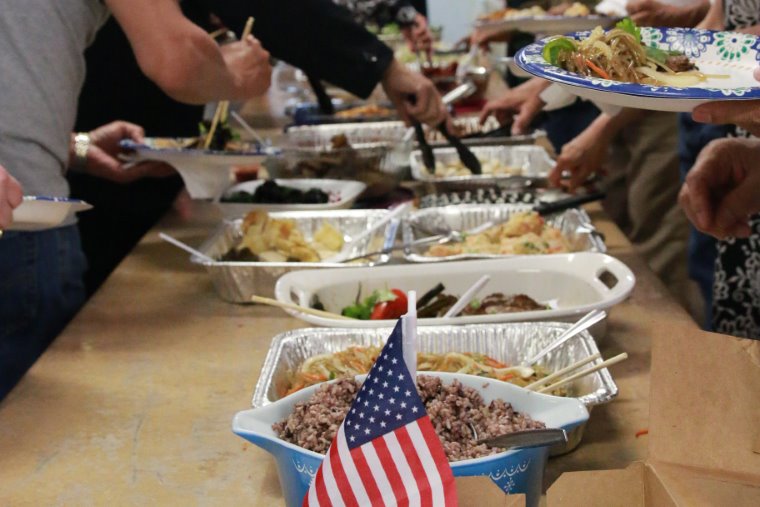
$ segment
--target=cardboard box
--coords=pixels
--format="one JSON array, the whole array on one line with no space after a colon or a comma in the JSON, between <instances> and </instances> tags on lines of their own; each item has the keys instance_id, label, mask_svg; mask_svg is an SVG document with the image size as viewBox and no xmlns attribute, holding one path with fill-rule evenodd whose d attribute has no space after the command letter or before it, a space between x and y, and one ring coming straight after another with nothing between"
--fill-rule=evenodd
<instances>
[{"instance_id":1,"label":"cardboard box","mask_svg":"<svg viewBox=\"0 0 760 507\"><path fill-rule=\"evenodd\" d=\"M742 340L674 325L664 329L653 341L650 401L649 456L644 463L635 463L623 470L564 473L548 490L547 503L549 507L602 506L760 506L760 341Z\"/></svg>"}]
</instances>

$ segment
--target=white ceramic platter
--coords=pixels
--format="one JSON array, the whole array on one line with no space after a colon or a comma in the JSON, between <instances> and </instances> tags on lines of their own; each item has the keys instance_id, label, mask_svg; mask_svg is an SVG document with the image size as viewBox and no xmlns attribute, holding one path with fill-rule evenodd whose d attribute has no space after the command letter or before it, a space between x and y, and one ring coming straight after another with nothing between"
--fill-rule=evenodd
<instances>
[{"instance_id":1,"label":"white ceramic platter","mask_svg":"<svg viewBox=\"0 0 760 507\"><path fill-rule=\"evenodd\" d=\"M506 294L525 294L542 303L550 303L553 309L536 311L482 315L451 318L434 318L418 319L419 326L530 321L541 320L545 321L572 320L593 309L607 309L624 300L635 286L635 276L628 267L613 257L599 253L578 253L561 255L533 257L526 256L501 259L408 265L390 265L367 268L349 268L333 271L326 278L324 270L305 270L289 273L280 278L275 287L275 297L282 302L309 306L314 296L318 297L327 311L339 314L344 307L354 303L361 283L361 299L367 296L375 289L399 289L403 291L416 290L418 297L439 283L443 283L447 294L459 296L484 274L490 274L491 280L478 294L479 299L496 291ZM293 316L317 326L369 328L392 326L392 321L367 321L324 318L291 310L286 310Z\"/></svg>"},{"instance_id":2,"label":"white ceramic platter","mask_svg":"<svg viewBox=\"0 0 760 507\"><path fill-rule=\"evenodd\" d=\"M325 179L275 179L275 182L279 185L305 191L316 188L328 194L330 198L328 202L323 204L269 204L247 203L219 202L218 205L227 219L233 219L238 218L255 209L264 209L272 211L318 211L340 209L349 209L360 195L366 188L366 184L358 181ZM240 191L254 193L259 186L263 184L264 180L256 180L237 184L231 187L225 192L225 196Z\"/></svg>"}]
</instances>

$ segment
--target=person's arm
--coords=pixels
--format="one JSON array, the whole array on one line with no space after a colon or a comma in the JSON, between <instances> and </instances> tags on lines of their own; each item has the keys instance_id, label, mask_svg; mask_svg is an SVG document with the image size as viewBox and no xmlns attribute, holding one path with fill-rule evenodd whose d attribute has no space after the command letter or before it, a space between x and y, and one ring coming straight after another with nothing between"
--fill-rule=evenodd
<instances>
[{"instance_id":1,"label":"person's arm","mask_svg":"<svg viewBox=\"0 0 760 507\"><path fill-rule=\"evenodd\" d=\"M7 172L3 166L0 166L0 232L12 224L13 218L13 210L21 204L23 195L22 189L17 180Z\"/></svg>"},{"instance_id":2,"label":"person's arm","mask_svg":"<svg viewBox=\"0 0 760 507\"><path fill-rule=\"evenodd\" d=\"M238 100L261 94L268 88L271 70L268 63L268 55L254 38L236 43L236 47L224 53L205 31L185 18L175 0L105 0L108 6L127 36L142 71L171 97L181 102L200 104L221 99Z\"/></svg>"},{"instance_id":3,"label":"person's arm","mask_svg":"<svg viewBox=\"0 0 760 507\"><path fill-rule=\"evenodd\" d=\"M507 91L500 97L487 102L480 114L480 123L483 124L489 116L494 115L501 125L512 124L511 131L513 135L519 135L527 133L530 124L545 104L539 95L551 85L550 81L539 78L533 78Z\"/></svg>"},{"instance_id":4,"label":"person's arm","mask_svg":"<svg viewBox=\"0 0 760 507\"><path fill-rule=\"evenodd\" d=\"M710 8L710 1L704 0L687 6L681 7L670 5L654 0L630 0L626 7L627 10L634 22L641 26L670 27L695 27L704 19Z\"/></svg>"},{"instance_id":5,"label":"person's arm","mask_svg":"<svg viewBox=\"0 0 760 507\"><path fill-rule=\"evenodd\" d=\"M751 232L749 216L760 211L760 170L756 162L760 154L760 141L753 139L720 139L710 143L701 151L694 166L689 172L683 185L679 197L679 202L690 220L698 230L719 238L732 237L748 237Z\"/></svg>"},{"instance_id":6,"label":"person's arm","mask_svg":"<svg viewBox=\"0 0 760 507\"><path fill-rule=\"evenodd\" d=\"M646 112L642 110L632 109L623 109L620 113L614 116L602 113L578 136L563 146L555 166L549 176L550 183L555 186L560 186L564 184L571 193L585 182L588 177L602 168L606 160L610 144L614 138L623 128L642 117ZM562 176L565 171L570 173L570 179L563 183Z\"/></svg>"},{"instance_id":7,"label":"person's arm","mask_svg":"<svg viewBox=\"0 0 760 507\"><path fill-rule=\"evenodd\" d=\"M697 28L713 30L724 30L725 26L723 14L723 4L722 0L713 0L707 13L703 20L697 25Z\"/></svg>"},{"instance_id":8,"label":"person's arm","mask_svg":"<svg viewBox=\"0 0 760 507\"><path fill-rule=\"evenodd\" d=\"M248 16L255 15L254 33L273 55L301 69L313 79L323 79L360 97L367 98L379 82L406 120L410 116L430 125L440 123L446 117L445 108L437 91L431 81L409 70L394 59L393 52L375 36L354 22L347 10L327 0L260 0L253 2L249 0L201 0L230 28L239 32ZM414 95L417 102L413 105L406 99L408 95Z\"/></svg>"},{"instance_id":9,"label":"person's arm","mask_svg":"<svg viewBox=\"0 0 760 507\"><path fill-rule=\"evenodd\" d=\"M393 51L363 27L354 22L348 11L328 0L198 0L222 20L225 25L240 34L248 15L256 18L253 33L275 57L303 70L306 74L319 79L323 79L360 97L367 98L383 78L393 59Z\"/></svg>"}]
</instances>

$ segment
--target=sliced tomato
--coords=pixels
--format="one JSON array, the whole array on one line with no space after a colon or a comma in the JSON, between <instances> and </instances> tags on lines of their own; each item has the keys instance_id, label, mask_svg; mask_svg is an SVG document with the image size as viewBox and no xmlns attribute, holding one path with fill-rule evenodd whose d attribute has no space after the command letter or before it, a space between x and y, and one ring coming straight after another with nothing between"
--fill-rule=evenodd
<instances>
[{"instance_id":1,"label":"sliced tomato","mask_svg":"<svg viewBox=\"0 0 760 507\"><path fill-rule=\"evenodd\" d=\"M372 320L390 320L399 318L407 312L408 300L405 294L401 291L397 289L392 289L392 293L397 297L390 301L381 302L375 305L372 311L370 318Z\"/></svg>"}]
</instances>

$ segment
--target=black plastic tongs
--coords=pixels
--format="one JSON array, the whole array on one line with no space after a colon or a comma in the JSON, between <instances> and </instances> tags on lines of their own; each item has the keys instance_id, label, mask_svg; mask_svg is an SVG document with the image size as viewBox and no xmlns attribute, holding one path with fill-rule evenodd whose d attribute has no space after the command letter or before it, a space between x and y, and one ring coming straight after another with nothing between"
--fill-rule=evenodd
<instances>
[{"instance_id":1,"label":"black plastic tongs","mask_svg":"<svg viewBox=\"0 0 760 507\"><path fill-rule=\"evenodd\" d=\"M456 150L463 165L469 169L472 174L482 174L482 168L480 162L468 147L463 144L461 140L449 132L445 120L435 127ZM421 125L419 121L412 119L412 123L424 164L431 172L435 170L435 159L432 147L428 143ZM416 104L416 96L410 95L406 98L412 105Z\"/></svg>"},{"instance_id":2,"label":"black plastic tongs","mask_svg":"<svg viewBox=\"0 0 760 507\"><path fill-rule=\"evenodd\" d=\"M471 150L458 138L449 132L445 120L436 127L447 140L456 150L463 165L469 169L473 175L478 175L482 174L482 168L480 162Z\"/></svg>"}]
</instances>

